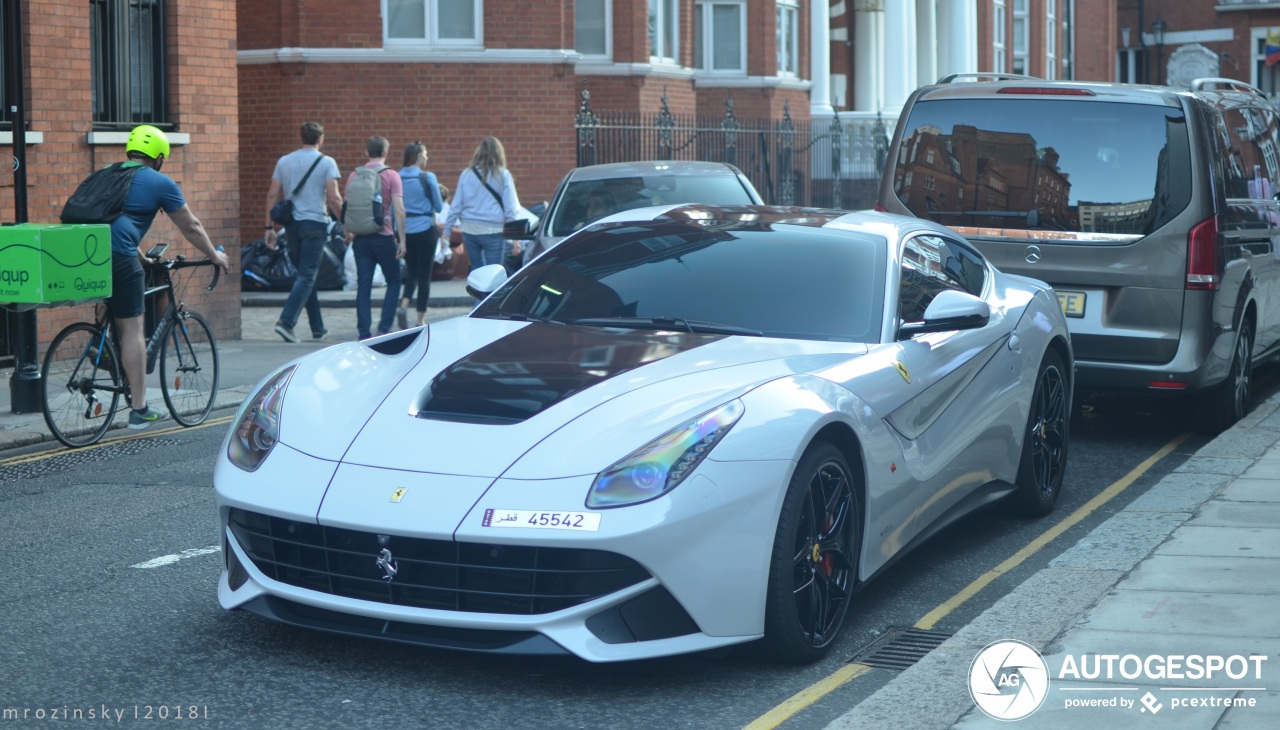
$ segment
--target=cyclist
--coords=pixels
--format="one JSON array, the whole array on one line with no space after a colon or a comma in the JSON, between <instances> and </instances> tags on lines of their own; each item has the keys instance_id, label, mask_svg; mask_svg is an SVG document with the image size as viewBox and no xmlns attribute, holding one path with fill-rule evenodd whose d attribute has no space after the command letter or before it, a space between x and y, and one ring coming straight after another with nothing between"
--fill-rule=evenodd
<instances>
[{"instance_id":1,"label":"cyclist","mask_svg":"<svg viewBox=\"0 0 1280 730\"><path fill-rule=\"evenodd\" d=\"M131 131L125 149L127 158L142 165L132 181L121 215L111 222L113 285L109 305L117 326L121 363L129 386L131 411L128 428L145 429L163 417L161 413L147 404L145 380L144 301L145 281L143 264L154 262L143 253L140 245L159 211L163 209L185 238L229 274L229 261L226 255L215 248L201 222L189 208L177 183L160 171L171 150L168 138L159 128L142 124Z\"/></svg>"}]
</instances>

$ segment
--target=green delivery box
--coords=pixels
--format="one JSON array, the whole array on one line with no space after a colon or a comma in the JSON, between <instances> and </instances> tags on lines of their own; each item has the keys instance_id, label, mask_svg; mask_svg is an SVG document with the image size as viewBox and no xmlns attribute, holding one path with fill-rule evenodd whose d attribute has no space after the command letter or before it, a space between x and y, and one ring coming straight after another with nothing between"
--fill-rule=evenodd
<instances>
[{"instance_id":1,"label":"green delivery box","mask_svg":"<svg viewBox=\"0 0 1280 730\"><path fill-rule=\"evenodd\" d=\"M48 304L71 303L110 296L112 284L110 225L21 224L12 226L0 226L0 303L19 304Z\"/></svg>"}]
</instances>

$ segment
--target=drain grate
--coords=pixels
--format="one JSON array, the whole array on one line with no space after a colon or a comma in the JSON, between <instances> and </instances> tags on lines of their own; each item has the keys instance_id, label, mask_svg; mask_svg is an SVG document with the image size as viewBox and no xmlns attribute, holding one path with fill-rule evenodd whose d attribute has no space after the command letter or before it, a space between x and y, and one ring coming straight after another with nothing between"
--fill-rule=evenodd
<instances>
[{"instance_id":1,"label":"drain grate","mask_svg":"<svg viewBox=\"0 0 1280 730\"><path fill-rule=\"evenodd\" d=\"M882 636L858 652L849 662L898 671L902 671L910 667L952 635L948 633L915 629L889 628Z\"/></svg>"}]
</instances>

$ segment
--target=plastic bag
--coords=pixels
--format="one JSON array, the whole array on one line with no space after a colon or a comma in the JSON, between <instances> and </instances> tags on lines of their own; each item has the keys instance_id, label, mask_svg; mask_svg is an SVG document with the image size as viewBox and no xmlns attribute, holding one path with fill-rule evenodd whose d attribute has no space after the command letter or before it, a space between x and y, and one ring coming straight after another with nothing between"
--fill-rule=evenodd
<instances>
[{"instance_id":1,"label":"plastic bag","mask_svg":"<svg viewBox=\"0 0 1280 730\"><path fill-rule=\"evenodd\" d=\"M438 239L436 249L434 256L434 262L438 265L443 264L452 256L452 252L445 237L441 236Z\"/></svg>"},{"instance_id":2,"label":"plastic bag","mask_svg":"<svg viewBox=\"0 0 1280 730\"><path fill-rule=\"evenodd\" d=\"M296 269L281 245L274 250L268 248L263 240L259 239L242 247L241 254L242 288L252 290L289 291L296 277Z\"/></svg>"}]
</instances>

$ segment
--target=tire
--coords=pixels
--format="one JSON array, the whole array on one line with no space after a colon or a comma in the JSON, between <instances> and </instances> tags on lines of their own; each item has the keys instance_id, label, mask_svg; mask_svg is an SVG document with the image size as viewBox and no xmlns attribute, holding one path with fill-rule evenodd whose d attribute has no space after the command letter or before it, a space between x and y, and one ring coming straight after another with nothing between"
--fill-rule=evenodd
<instances>
[{"instance_id":1,"label":"tire","mask_svg":"<svg viewBox=\"0 0 1280 730\"><path fill-rule=\"evenodd\" d=\"M64 328L54 339L46 352L41 371L42 385L42 414L51 432L62 444L73 448L86 446L97 442L109 428L118 409L120 397L124 389L118 353L110 338L103 338L98 327L86 323L77 323ZM102 354L97 353L101 344Z\"/></svg>"},{"instance_id":2,"label":"tire","mask_svg":"<svg viewBox=\"0 0 1280 730\"><path fill-rule=\"evenodd\" d=\"M1026 516L1037 517L1052 512L1060 493L1067 460L1071 408L1067 374L1062 358L1052 349L1045 354L1038 372L1023 442L1013 499L1017 511Z\"/></svg>"},{"instance_id":3,"label":"tire","mask_svg":"<svg viewBox=\"0 0 1280 730\"><path fill-rule=\"evenodd\" d=\"M765 612L765 647L771 658L788 663L809 663L826 655L844 623L856 581L856 567L861 534L858 504L860 487L843 454L830 442L816 441L802 457L792 477L781 510L770 563Z\"/></svg>"},{"instance_id":4,"label":"tire","mask_svg":"<svg viewBox=\"0 0 1280 730\"><path fill-rule=\"evenodd\" d=\"M175 421L186 427L198 425L206 419L213 407L219 381L219 360L216 342L212 329L199 313L186 311L181 313L167 324L160 346L160 375L163 398Z\"/></svg>"},{"instance_id":5,"label":"tire","mask_svg":"<svg viewBox=\"0 0 1280 730\"><path fill-rule=\"evenodd\" d=\"M1203 410L1206 417L1202 422L1206 433L1217 434L1231 427L1248 413L1252 394L1252 374L1253 330L1251 321L1246 317L1241 322L1228 375L1224 382L1205 393Z\"/></svg>"}]
</instances>

